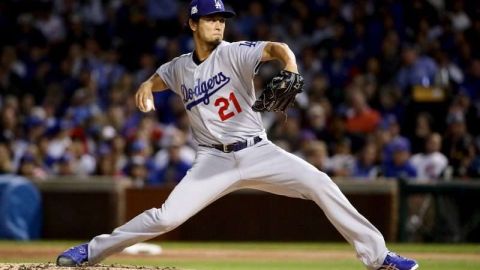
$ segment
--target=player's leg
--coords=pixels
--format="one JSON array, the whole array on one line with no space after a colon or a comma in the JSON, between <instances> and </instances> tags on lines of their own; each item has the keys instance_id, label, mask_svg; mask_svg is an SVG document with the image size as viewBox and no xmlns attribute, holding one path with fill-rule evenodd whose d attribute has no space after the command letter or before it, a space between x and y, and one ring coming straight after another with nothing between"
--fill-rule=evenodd
<instances>
[{"instance_id":1,"label":"player's leg","mask_svg":"<svg viewBox=\"0 0 480 270\"><path fill-rule=\"evenodd\" d=\"M322 209L329 220L351 245L355 248L358 257L369 269L379 269L387 255L388 251L382 234L364 217L354 208L330 177L303 160L281 149L270 142L266 142L244 152L239 151L242 177L251 179L251 187L282 195L313 200ZM248 181L243 181L244 185L248 185ZM259 184L260 180L264 184Z\"/></svg>"},{"instance_id":2,"label":"player's leg","mask_svg":"<svg viewBox=\"0 0 480 270\"><path fill-rule=\"evenodd\" d=\"M222 196L235 189L235 184L239 178L238 171L234 168L235 162L231 155L221 153L216 150L207 149L199 152L196 160L192 168L178 185L174 189L161 207L148 210L137 216L125 224L117 228L110 234L105 234L94 237L88 244L88 264L94 264L99 262L108 256L120 251L133 244L153 238L174 229L206 206Z\"/></svg>"}]
</instances>

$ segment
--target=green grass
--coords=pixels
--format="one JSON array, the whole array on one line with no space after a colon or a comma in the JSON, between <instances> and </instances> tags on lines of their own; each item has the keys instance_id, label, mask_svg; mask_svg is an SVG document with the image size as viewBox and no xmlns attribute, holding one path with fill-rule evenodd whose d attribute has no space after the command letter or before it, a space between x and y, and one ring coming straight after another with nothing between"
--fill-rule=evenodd
<instances>
[{"instance_id":1,"label":"green grass","mask_svg":"<svg viewBox=\"0 0 480 270\"><path fill-rule=\"evenodd\" d=\"M303 250L310 251L314 250L325 251L353 251L352 247L345 243L330 243L308 242L288 242L284 243L280 242L164 242L159 244L166 248L184 249L189 248L214 249L220 249L253 250ZM480 244L423 244L388 244L389 248L396 251L419 252L436 252L457 253L480 254Z\"/></svg>"},{"instance_id":2,"label":"green grass","mask_svg":"<svg viewBox=\"0 0 480 270\"><path fill-rule=\"evenodd\" d=\"M185 248L216 249L258 250L260 252L263 250L295 250L316 251L320 252L325 251L340 251L351 252L353 258L340 260L336 259L318 261L306 260L292 260L284 259L280 261L243 261L229 260L228 262L220 261L172 261L157 259L152 260L148 265L154 265L175 266L189 269L204 270L223 270L227 269L238 270L256 269L267 270L301 270L326 269L345 270L364 269L361 263L356 259L352 248L348 244L328 243L162 243L164 249L172 248L179 249ZM389 248L399 253L421 253L466 254L472 254L480 256L480 245L470 244L389 244ZM476 270L480 269L480 260L445 260L439 261L428 259L419 260L422 269L449 270ZM134 264L139 262L120 259L119 263L130 264ZM107 262L115 262L112 260L107 260Z\"/></svg>"},{"instance_id":3,"label":"green grass","mask_svg":"<svg viewBox=\"0 0 480 270\"><path fill-rule=\"evenodd\" d=\"M326 269L345 270L364 269L360 262L356 259L352 248L345 243L246 243L230 242L226 243L210 242L165 242L160 244L164 250L192 250L201 252L206 250L247 251L258 251L260 255L262 251L304 251L309 254L333 251L342 252L347 255L340 259L330 258L323 259L290 257L275 259L264 258L260 256L246 259L238 258L229 258L207 257L199 259L180 259L157 256L136 258L132 257L118 256L108 259L103 263L108 264L114 263L125 265L154 266L170 266L184 269L207 270L289 270L319 270ZM399 253L418 256L420 269L451 270L480 270L480 245L476 244L389 244L390 249ZM54 257L43 257L35 254L27 258L19 256L2 256L2 251L12 249L33 250L47 248L61 251L69 246L84 242L80 241L73 242L58 241L19 242L0 241L0 262L54 262ZM453 255L452 259L446 258Z\"/></svg>"}]
</instances>

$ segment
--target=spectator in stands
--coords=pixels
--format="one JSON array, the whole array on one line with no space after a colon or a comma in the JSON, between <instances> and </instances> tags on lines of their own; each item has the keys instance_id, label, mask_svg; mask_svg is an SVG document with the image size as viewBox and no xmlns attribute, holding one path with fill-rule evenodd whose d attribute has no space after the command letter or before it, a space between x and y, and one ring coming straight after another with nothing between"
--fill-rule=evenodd
<instances>
[{"instance_id":1,"label":"spectator in stands","mask_svg":"<svg viewBox=\"0 0 480 270\"><path fill-rule=\"evenodd\" d=\"M397 118L393 115L385 115L379 127L379 133L380 138L377 142L379 143L382 150L382 161L390 161L393 157L393 153L394 143L396 139L400 139L407 142L410 149L410 143L409 139L401 135L401 127L399 122Z\"/></svg>"},{"instance_id":2,"label":"spectator in stands","mask_svg":"<svg viewBox=\"0 0 480 270\"><path fill-rule=\"evenodd\" d=\"M7 46L3 48L0 59L0 63L6 67L11 72L17 77L22 80L26 78L27 74L27 68L23 61L18 57L17 52L13 46Z\"/></svg>"},{"instance_id":3,"label":"spectator in stands","mask_svg":"<svg viewBox=\"0 0 480 270\"><path fill-rule=\"evenodd\" d=\"M149 141L142 138L138 138L131 142L127 156L128 160L123 170L126 175L134 177L132 179L137 186L143 186L147 180L152 178L155 173L155 164L152 156L152 146Z\"/></svg>"},{"instance_id":4,"label":"spectator in stands","mask_svg":"<svg viewBox=\"0 0 480 270\"><path fill-rule=\"evenodd\" d=\"M409 160L410 158L410 144L408 140L404 138L398 137L391 142L392 158L384 161L382 169L384 177L413 179L417 177L417 173L416 169L412 165Z\"/></svg>"},{"instance_id":5,"label":"spectator in stands","mask_svg":"<svg viewBox=\"0 0 480 270\"><path fill-rule=\"evenodd\" d=\"M21 13L17 18L17 23L18 25L15 34L16 48L18 51L19 55L24 56L30 54L30 50L34 47L39 47L45 45L47 41L45 37L39 29L34 26L34 19L31 13Z\"/></svg>"},{"instance_id":6,"label":"spectator in stands","mask_svg":"<svg viewBox=\"0 0 480 270\"><path fill-rule=\"evenodd\" d=\"M405 100L399 88L392 85L383 85L378 92L378 109L382 116L382 118L391 117L388 115L393 115L397 120L401 122L405 117Z\"/></svg>"},{"instance_id":7,"label":"spectator in stands","mask_svg":"<svg viewBox=\"0 0 480 270\"><path fill-rule=\"evenodd\" d=\"M251 1L248 5L248 12L245 12L244 16L235 21L235 30L241 35L245 37L249 37L253 35L256 29L265 19L264 12L264 8L261 1Z\"/></svg>"},{"instance_id":8,"label":"spectator in stands","mask_svg":"<svg viewBox=\"0 0 480 270\"><path fill-rule=\"evenodd\" d=\"M146 159L144 157L140 156L132 156L130 160L129 160L125 169L126 175L131 178L132 184L136 187L143 187L148 180L149 178L149 169L146 163Z\"/></svg>"},{"instance_id":9,"label":"spectator in stands","mask_svg":"<svg viewBox=\"0 0 480 270\"><path fill-rule=\"evenodd\" d=\"M195 151L188 143L188 133L184 132L184 131L172 126L165 129L165 133L161 140L159 145L160 149L155 153L153 158L154 162L156 168L160 168L165 167L168 162L169 158L169 152L168 150L170 146L174 146L178 147L179 151L179 159L180 159L189 164L192 164L194 160L196 155Z\"/></svg>"},{"instance_id":10,"label":"spectator in stands","mask_svg":"<svg viewBox=\"0 0 480 270\"><path fill-rule=\"evenodd\" d=\"M322 104L318 103L311 103L311 104L307 110L306 115L307 113L307 129L314 134L318 138L320 138L322 133L326 132L327 119L328 117L327 112Z\"/></svg>"},{"instance_id":11,"label":"spectator in stands","mask_svg":"<svg viewBox=\"0 0 480 270\"><path fill-rule=\"evenodd\" d=\"M46 124L43 118L44 116L35 115L31 115L24 119L25 136L24 140L29 143L33 143L38 142L39 138L45 135L46 129Z\"/></svg>"},{"instance_id":12,"label":"spectator in stands","mask_svg":"<svg viewBox=\"0 0 480 270\"><path fill-rule=\"evenodd\" d=\"M431 180L429 181L437 180L441 177L448 165L448 161L445 155L440 152L442 148L442 136L438 133L433 133L428 136L425 147L425 151L414 155L410 158L410 162L415 168L417 172L417 178L421 180Z\"/></svg>"},{"instance_id":13,"label":"spectator in stands","mask_svg":"<svg viewBox=\"0 0 480 270\"><path fill-rule=\"evenodd\" d=\"M380 75L380 82L384 84L387 83L391 83L395 77L398 70L401 64L400 42L400 38L398 33L392 30L387 32L383 38L381 45L380 64L382 68Z\"/></svg>"},{"instance_id":14,"label":"spectator in stands","mask_svg":"<svg viewBox=\"0 0 480 270\"><path fill-rule=\"evenodd\" d=\"M125 140L122 136L118 135L116 135L111 141L110 143L111 153L114 165L114 171L118 173L119 172L125 167L128 161L127 153L126 148L126 144Z\"/></svg>"},{"instance_id":15,"label":"spectator in stands","mask_svg":"<svg viewBox=\"0 0 480 270\"><path fill-rule=\"evenodd\" d=\"M179 9L179 5L178 1L172 0L146 0L147 4L148 17L151 19L156 20L159 24L160 29L167 28L172 28L172 24L174 24L177 19L176 17L178 13ZM167 33L174 34L173 29L172 29Z\"/></svg>"},{"instance_id":16,"label":"spectator in stands","mask_svg":"<svg viewBox=\"0 0 480 270\"><path fill-rule=\"evenodd\" d=\"M464 73L460 67L455 63L445 51L441 50L437 50L435 53L435 59L438 66L438 71L436 75L435 81L436 85L442 88L451 92L463 83L465 77Z\"/></svg>"},{"instance_id":17,"label":"spectator in stands","mask_svg":"<svg viewBox=\"0 0 480 270\"><path fill-rule=\"evenodd\" d=\"M71 156L75 175L82 176L90 175L94 173L96 166L96 159L88 151L88 146L85 141L79 138L73 138L71 144L68 148L69 152Z\"/></svg>"},{"instance_id":18,"label":"spectator in stands","mask_svg":"<svg viewBox=\"0 0 480 270\"><path fill-rule=\"evenodd\" d=\"M453 176L463 178L468 177L468 169L474 157L475 152L473 138L468 132L463 112L459 111L452 111L447 117L447 125L448 125L442 152L446 155L453 169Z\"/></svg>"},{"instance_id":19,"label":"spectator in stands","mask_svg":"<svg viewBox=\"0 0 480 270\"><path fill-rule=\"evenodd\" d=\"M68 152L65 152L57 161L54 166L56 174L62 176L72 176L76 175L75 170L75 162L74 158L72 154Z\"/></svg>"},{"instance_id":20,"label":"spectator in stands","mask_svg":"<svg viewBox=\"0 0 480 270\"><path fill-rule=\"evenodd\" d=\"M327 75L329 80L329 84L332 88L329 93L329 97L332 103L336 105L341 103L345 97L344 89L347 85L351 74L352 63L347 57L346 48L341 47L339 43L338 45L333 47L327 58L324 63L324 71ZM344 28L339 23L335 28ZM337 31L343 31L342 29Z\"/></svg>"},{"instance_id":21,"label":"spectator in stands","mask_svg":"<svg viewBox=\"0 0 480 270\"><path fill-rule=\"evenodd\" d=\"M15 97L11 96L7 96L3 106L0 110L0 128L1 126L0 133L0 141L13 142L16 138L18 136L17 132L19 122L17 113L18 107L18 101Z\"/></svg>"},{"instance_id":22,"label":"spectator in stands","mask_svg":"<svg viewBox=\"0 0 480 270\"><path fill-rule=\"evenodd\" d=\"M298 151L300 147L301 137L301 130L300 115L298 110L294 109L290 109L287 113L287 117L281 114L276 114L277 118L273 124L270 128L268 134L273 140L282 140L287 142L289 146L290 151L293 152Z\"/></svg>"},{"instance_id":23,"label":"spectator in stands","mask_svg":"<svg viewBox=\"0 0 480 270\"><path fill-rule=\"evenodd\" d=\"M0 143L0 175L3 174L8 174L13 173L13 166L11 157L11 153L7 145L3 143Z\"/></svg>"},{"instance_id":24,"label":"spectator in stands","mask_svg":"<svg viewBox=\"0 0 480 270\"><path fill-rule=\"evenodd\" d=\"M98 100L101 104L99 104L103 107L107 107L109 99L109 90L113 87L116 82L120 81L125 72L125 68L119 64L119 56L117 50L111 49L105 52L104 52L102 56L100 57L104 59L97 65L92 68L92 74L96 83L98 88L97 92Z\"/></svg>"},{"instance_id":25,"label":"spectator in stands","mask_svg":"<svg viewBox=\"0 0 480 270\"><path fill-rule=\"evenodd\" d=\"M301 61L302 65L298 67L300 71L303 75L305 82L304 88L308 94L314 81L315 76L321 73L322 64L320 60L316 54L316 51L310 46L303 49L301 55Z\"/></svg>"},{"instance_id":26,"label":"spectator in stands","mask_svg":"<svg viewBox=\"0 0 480 270\"><path fill-rule=\"evenodd\" d=\"M118 175L116 170L115 167L115 163L113 157L109 148L109 146L103 145L102 144L101 149L97 154L96 165L96 166L94 174L96 175L107 176L113 176Z\"/></svg>"},{"instance_id":27,"label":"spectator in stands","mask_svg":"<svg viewBox=\"0 0 480 270\"><path fill-rule=\"evenodd\" d=\"M283 116L273 114L273 125L268 130L272 140L284 142L284 148L299 151L301 134L312 131L318 139L324 140L332 154L334 142L349 138L353 154L366 148L376 121L363 121L362 107L378 113L378 120L394 115L397 124L385 124L383 120L378 123L392 127L378 130L387 146L378 145L385 159L391 158L390 141L400 136L412 141L412 153L422 150L425 138L434 131L445 134L444 152L452 161L456 176L471 177L479 166L472 162L475 152L468 147L468 136L461 135L462 139L453 139L453 124L428 121L421 113L415 122L400 129L400 124L420 113L406 93L413 86L440 86L452 98L444 99L440 110L428 109L435 119L443 118L450 105L463 112L466 132L472 139L480 135L479 116L480 62L476 50L480 45L480 20L474 13L477 3L460 1L445 4L440 1L397 1L385 3L381 1L267 1L232 2L239 15L232 32L225 34L233 39L252 40L261 39L282 41L295 39L298 63L306 80L305 92L297 97L298 106L290 112L286 124ZM177 13L181 4L174 0L122 1L48 1L32 5L17 5L17 1L3 1L0 13L0 104L0 141L12 145L10 162L16 172L22 156L35 144L39 150L39 164L49 171L70 145L76 129L85 129L85 142L93 153L99 152L100 145L106 143L111 152L116 171L122 171L130 158L124 141L143 140L148 147L157 151L166 126L173 126L189 134L189 125L181 100L169 91L155 97L156 112L146 116L139 114L132 99L128 98L137 84L154 71L156 63L170 60L173 55L192 50L192 38L180 32L187 15ZM260 71L255 87L260 90L271 76L266 65ZM105 141L97 136L104 126L112 126L116 132L115 138ZM31 118L37 107L45 109L45 117ZM351 101L346 86L356 88ZM164 126L150 124L157 117ZM92 155L98 163L104 157ZM348 110L338 109L348 103Z\"/></svg>"},{"instance_id":28,"label":"spectator in stands","mask_svg":"<svg viewBox=\"0 0 480 270\"><path fill-rule=\"evenodd\" d=\"M333 148L335 141L350 140L352 143L352 139L350 135L346 130L345 123L345 118L342 116L337 114L333 114L325 131L316 135L320 135L319 139L323 141L327 144L329 153L333 153L334 149Z\"/></svg>"},{"instance_id":29,"label":"spectator in stands","mask_svg":"<svg viewBox=\"0 0 480 270\"><path fill-rule=\"evenodd\" d=\"M366 60L364 73L355 77L362 79L360 80L361 84L360 87L362 87L364 91L366 100L370 106L378 94L379 82L380 81L381 69L380 63L378 58L374 57L371 57Z\"/></svg>"},{"instance_id":30,"label":"spectator in stands","mask_svg":"<svg viewBox=\"0 0 480 270\"><path fill-rule=\"evenodd\" d=\"M475 178L480 178L480 138L477 137L476 142L476 155L469 167L469 176Z\"/></svg>"},{"instance_id":31,"label":"spectator in stands","mask_svg":"<svg viewBox=\"0 0 480 270\"><path fill-rule=\"evenodd\" d=\"M465 8L464 1L454 1L453 4L453 9L450 13L449 11L449 16L452 22L453 27L456 32L462 32L466 30L471 26L471 22L470 18L467 14Z\"/></svg>"},{"instance_id":32,"label":"spectator in stands","mask_svg":"<svg viewBox=\"0 0 480 270\"><path fill-rule=\"evenodd\" d=\"M35 146L37 146L36 156L37 156L40 163L42 167L49 175L53 175L53 166L56 161L54 158L48 155L48 150L50 142L50 140L49 136L41 136L38 140L34 142Z\"/></svg>"},{"instance_id":33,"label":"spectator in stands","mask_svg":"<svg viewBox=\"0 0 480 270\"><path fill-rule=\"evenodd\" d=\"M135 72L134 77L134 82L135 86L139 85L144 81L152 74L155 72L156 66L156 62L155 57L151 54L143 54L140 59L139 62L140 68Z\"/></svg>"},{"instance_id":34,"label":"spectator in stands","mask_svg":"<svg viewBox=\"0 0 480 270\"><path fill-rule=\"evenodd\" d=\"M5 64L0 62L0 93L2 93L2 95L9 95L20 96L24 91L23 85L21 78L10 69L10 67Z\"/></svg>"},{"instance_id":35,"label":"spectator in stands","mask_svg":"<svg viewBox=\"0 0 480 270\"><path fill-rule=\"evenodd\" d=\"M363 148L359 154L357 159L356 159L352 174L355 179L370 180L374 180L381 174L381 169L379 165L378 154L378 149L376 143L367 143Z\"/></svg>"},{"instance_id":36,"label":"spectator in stands","mask_svg":"<svg viewBox=\"0 0 480 270\"><path fill-rule=\"evenodd\" d=\"M70 133L73 128L73 124L68 120L60 120L52 130L53 136L49 143L47 152L48 156L54 159L59 159L64 154L66 150L70 145L72 140L70 136Z\"/></svg>"},{"instance_id":37,"label":"spectator in stands","mask_svg":"<svg viewBox=\"0 0 480 270\"><path fill-rule=\"evenodd\" d=\"M351 176L353 172L355 164L355 158L351 152L351 141L345 137L344 139L334 142L333 153L332 157L329 160L329 169L330 173L334 176L338 176L343 177Z\"/></svg>"},{"instance_id":38,"label":"spectator in stands","mask_svg":"<svg viewBox=\"0 0 480 270\"><path fill-rule=\"evenodd\" d=\"M330 172L330 168L329 157L327 147L323 141L315 140L306 144L302 152L303 158L318 169L326 172Z\"/></svg>"},{"instance_id":39,"label":"spectator in stands","mask_svg":"<svg viewBox=\"0 0 480 270\"><path fill-rule=\"evenodd\" d=\"M95 175L118 176L122 175L122 169L126 167L127 159L125 152L125 142L123 138L117 134L115 129L111 126L105 126L102 131L102 136L97 145L95 151L96 162Z\"/></svg>"},{"instance_id":40,"label":"spectator in stands","mask_svg":"<svg viewBox=\"0 0 480 270\"><path fill-rule=\"evenodd\" d=\"M46 1L40 3L36 16L34 24L41 31L48 41L50 43L58 43L64 40L66 35L65 28L66 30L65 24L61 17L54 13L52 3Z\"/></svg>"},{"instance_id":41,"label":"spectator in stands","mask_svg":"<svg viewBox=\"0 0 480 270\"><path fill-rule=\"evenodd\" d=\"M80 9L81 13L80 13L86 24L90 26L95 26L95 25L99 26L103 24L105 22L107 14L104 10L104 5L103 5L101 0L90 0L92 1L87 1L79 3L81 4Z\"/></svg>"},{"instance_id":42,"label":"spectator in stands","mask_svg":"<svg viewBox=\"0 0 480 270\"><path fill-rule=\"evenodd\" d=\"M433 85L435 81L435 77L438 69L436 63L429 57L425 55L420 55L421 52L419 50L415 45L405 45L402 50L402 55L403 65L399 71L395 82L399 85L403 92L407 93L413 86L419 85L427 87Z\"/></svg>"},{"instance_id":43,"label":"spectator in stands","mask_svg":"<svg viewBox=\"0 0 480 270\"><path fill-rule=\"evenodd\" d=\"M466 76L465 81L461 84L460 89L471 98L474 102L478 102L480 99L480 94L478 90L479 88L480 90L480 59L476 58L478 59L471 59L471 61L468 68ZM479 24L479 29L480 27L480 21Z\"/></svg>"},{"instance_id":44,"label":"spectator in stands","mask_svg":"<svg viewBox=\"0 0 480 270\"><path fill-rule=\"evenodd\" d=\"M174 186L184 177L193 164L194 154L194 150L185 145L186 140L185 135L178 130L175 135L171 135L167 142L165 144L165 149L160 150L155 156L156 165L154 175L148 179L147 185L161 185Z\"/></svg>"},{"instance_id":45,"label":"spectator in stands","mask_svg":"<svg viewBox=\"0 0 480 270\"><path fill-rule=\"evenodd\" d=\"M300 55L302 51L302 49L308 47L310 44L310 40L305 31L303 22L299 19L292 19L288 25L287 27L288 31L286 37L285 35L284 39L287 44L291 44L291 46L290 46L292 50L296 55Z\"/></svg>"},{"instance_id":46,"label":"spectator in stands","mask_svg":"<svg viewBox=\"0 0 480 270\"><path fill-rule=\"evenodd\" d=\"M425 147L430 136L433 132L433 119L429 113L426 112L422 112L417 115L414 132L411 136L412 148L412 153L418 153L426 151Z\"/></svg>"},{"instance_id":47,"label":"spectator in stands","mask_svg":"<svg viewBox=\"0 0 480 270\"><path fill-rule=\"evenodd\" d=\"M30 153L25 153L25 154L20 160L19 166L17 172L18 175L21 175L33 181L36 181L45 180L47 175L46 174L39 164L35 157L35 156Z\"/></svg>"},{"instance_id":48,"label":"spectator in stands","mask_svg":"<svg viewBox=\"0 0 480 270\"><path fill-rule=\"evenodd\" d=\"M377 127L381 120L379 112L369 106L366 100L365 94L364 94L361 89L353 88L349 89L349 106L346 112L346 130L351 133L365 135L374 131Z\"/></svg>"}]
</instances>

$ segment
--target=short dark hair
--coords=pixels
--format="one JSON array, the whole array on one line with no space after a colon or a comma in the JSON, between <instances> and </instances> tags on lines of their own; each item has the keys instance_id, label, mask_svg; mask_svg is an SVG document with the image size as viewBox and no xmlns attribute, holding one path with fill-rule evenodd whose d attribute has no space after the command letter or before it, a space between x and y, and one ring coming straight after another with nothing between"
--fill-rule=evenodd
<instances>
[{"instance_id":1,"label":"short dark hair","mask_svg":"<svg viewBox=\"0 0 480 270\"><path fill-rule=\"evenodd\" d=\"M198 17L194 17L196 18L191 18L187 19L187 20L184 25L184 29L185 33L187 33L193 35L193 32L190 27L189 22L190 19L195 22L198 23L200 18Z\"/></svg>"}]
</instances>

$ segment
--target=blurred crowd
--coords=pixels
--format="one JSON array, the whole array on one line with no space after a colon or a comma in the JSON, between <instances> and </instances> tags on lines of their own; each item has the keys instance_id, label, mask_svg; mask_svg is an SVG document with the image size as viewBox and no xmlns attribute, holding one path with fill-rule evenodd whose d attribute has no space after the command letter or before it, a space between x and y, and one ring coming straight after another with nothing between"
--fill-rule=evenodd
<instances>
[{"instance_id":1,"label":"blurred crowd","mask_svg":"<svg viewBox=\"0 0 480 270\"><path fill-rule=\"evenodd\" d=\"M297 97L297 105L285 114L266 113L262 116L270 139L283 148L303 158L334 177L351 177L361 180L371 180L384 177L430 180L439 179L476 179L480 176L480 52L474 48L480 48L480 5L477 1L419 0L404 1L396 0L306 0L234 1L226 1L237 13L237 17L227 21L226 41L265 40L285 42L296 54L300 72L306 80L305 91ZM14 173L40 181L56 176L75 176L80 179L93 175L128 177L137 185L165 185L177 183L193 164L196 146L191 137L188 120L181 101L171 90L155 94L156 111L144 114L136 109L133 96L139 84L153 74L159 65L193 49L192 37L185 29L187 1L163 0L5 0L0 2L0 156L0 173ZM278 64L264 64L254 82L259 92L279 68Z\"/></svg>"}]
</instances>

